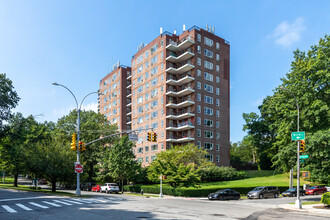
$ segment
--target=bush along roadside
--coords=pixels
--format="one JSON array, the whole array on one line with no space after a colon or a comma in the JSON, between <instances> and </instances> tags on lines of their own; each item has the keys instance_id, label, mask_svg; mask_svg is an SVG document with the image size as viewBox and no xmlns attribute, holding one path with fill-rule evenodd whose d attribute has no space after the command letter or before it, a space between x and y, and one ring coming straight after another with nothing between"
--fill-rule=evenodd
<instances>
[{"instance_id":1,"label":"bush along roadside","mask_svg":"<svg viewBox=\"0 0 330 220\"><path fill-rule=\"evenodd\" d=\"M165 195L177 196L190 197L204 197L208 196L208 194L216 192L218 190L225 189L227 188L221 188L217 187L204 189L200 188L174 188L166 186L163 186L162 193ZM160 189L159 185L127 185L125 186L124 187L124 191L129 192L140 193L142 189L144 193L158 194L160 193ZM229 188L241 193L241 195L245 195L250 191L254 189L256 187L238 187L234 188ZM283 192L289 188L286 187L279 187L280 192Z\"/></svg>"},{"instance_id":2,"label":"bush along roadside","mask_svg":"<svg viewBox=\"0 0 330 220\"><path fill-rule=\"evenodd\" d=\"M321 198L321 202L326 205L330 205L330 192L326 192L328 193L324 193Z\"/></svg>"}]
</instances>

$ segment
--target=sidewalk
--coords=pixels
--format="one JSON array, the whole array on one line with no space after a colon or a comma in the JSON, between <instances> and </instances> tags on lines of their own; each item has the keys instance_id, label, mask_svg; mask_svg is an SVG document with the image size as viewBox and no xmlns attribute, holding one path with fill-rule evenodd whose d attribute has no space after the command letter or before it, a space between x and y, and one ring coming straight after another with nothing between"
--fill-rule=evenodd
<instances>
[{"instance_id":1,"label":"sidewalk","mask_svg":"<svg viewBox=\"0 0 330 220\"><path fill-rule=\"evenodd\" d=\"M294 204L281 204L283 205L278 205L279 208L283 208L284 209L295 211L308 214L307 213L320 216L329 217L330 219L330 208L324 209L326 208L314 208L317 207L321 207L325 206L323 204L307 205L302 205L302 209L300 209L296 208Z\"/></svg>"}]
</instances>

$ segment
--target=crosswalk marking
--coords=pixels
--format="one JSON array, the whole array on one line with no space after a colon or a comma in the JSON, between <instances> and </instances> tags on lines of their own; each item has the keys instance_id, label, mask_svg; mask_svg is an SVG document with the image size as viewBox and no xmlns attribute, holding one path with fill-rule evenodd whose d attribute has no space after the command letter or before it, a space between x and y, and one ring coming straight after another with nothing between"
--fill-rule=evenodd
<instances>
[{"instance_id":1,"label":"crosswalk marking","mask_svg":"<svg viewBox=\"0 0 330 220\"><path fill-rule=\"evenodd\" d=\"M83 203L71 200L64 200L62 201L76 204L83 204Z\"/></svg>"},{"instance_id":2,"label":"crosswalk marking","mask_svg":"<svg viewBox=\"0 0 330 220\"><path fill-rule=\"evenodd\" d=\"M121 201L124 199L120 198L109 197L105 199L108 199L106 200L117 201Z\"/></svg>"},{"instance_id":3,"label":"crosswalk marking","mask_svg":"<svg viewBox=\"0 0 330 220\"><path fill-rule=\"evenodd\" d=\"M106 201L102 199L89 199L93 201L105 203L109 201Z\"/></svg>"},{"instance_id":4,"label":"crosswalk marking","mask_svg":"<svg viewBox=\"0 0 330 220\"><path fill-rule=\"evenodd\" d=\"M57 207L61 207L61 205L54 203L53 203L46 201L42 201L42 202L47 204L50 205Z\"/></svg>"},{"instance_id":5,"label":"crosswalk marking","mask_svg":"<svg viewBox=\"0 0 330 220\"><path fill-rule=\"evenodd\" d=\"M30 204L38 207L46 209L49 208L49 207L38 204L33 202L29 202Z\"/></svg>"},{"instance_id":6,"label":"crosswalk marking","mask_svg":"<svg viewBox=\"0 0 330 220\"><path fill-rule=\"evenodd\" d=\"M79 202L89 203L89 204L94 202L89 201L86 199L73 199L71 200L81 201Z\"/></svg>"},{"instance_id":7,"label":"crosswalk marking","mask_svg":"<svg viewBox=\"0 0 330 220\"><path fill-rule=\"evenodd\" d=\"M18 212L8 206L7 205L3 205L1 206L9 212L11 213L15 213Z\"/></svg>"},{"instance_id":8,"label":"crosswalk marking","mask_svg":"<svg viewBox=\"0 0 330 220\"><path fill-rule=\"evenodd\" d=\"M22 204L19 203L15 205L27 211L31 211L32 209Z\"/></svg>"},{"instance_id":9,"label":"crosswalk marking","mask_svg":"<svg viewBox=\"0 0 330 220\"><path fill-rule=\"evenodd\" d=\"M65 202L63 202L59 200L52 200L52 201L66 205L72 205L72 204Z\"/></svg>"}]
</instances>

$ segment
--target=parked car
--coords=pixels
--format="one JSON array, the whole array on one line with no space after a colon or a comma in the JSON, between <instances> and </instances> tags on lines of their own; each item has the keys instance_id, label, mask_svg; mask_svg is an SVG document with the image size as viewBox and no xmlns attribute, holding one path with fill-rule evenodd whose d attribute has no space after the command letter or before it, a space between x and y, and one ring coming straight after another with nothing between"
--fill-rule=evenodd
<instances>
[{"instance_id":1,"label":"parked car","mask_svg":"<svg viewBox=\"0 0 330 220\"><path fill-rule=\"evenodd\" d=\"M81 190L90 191L93 189L91 188L97 184L93 183L89 183L91 182L87 183L84 183L81 188Z\"/></svg>"},{"instance_id":2,"label":"parked car","mask_svg":"<svg viewBox=\"0 0 330 220\"><path fill-rule=\"evenodd\" d=\"M115 183L106 183L102 186L101 187L101 194L102 192L109 193L113 192L117 193L119 192L119 188L117 184Z\"/></svg>"},{"instance_id":3,"label":"parked car","mask_svg":"<svg viewBox=\"0 0 330 220\"><path fill-rule=\"evenodd\" d=\"M224 190L220 190L214 193L209 194L208 197L209 200L227 200L231 199L238 200L240 199L240 193L236 191L230 189L226 189Z\"/></svg>"},{"instance_id":4,"label":"parked car","mask_svg":"<svg viewBox=\"0 0 330 220\"><path fill-rule=\"evenodd\" d=\"M285 197L293 197L297 196L297 189L295 188L291 188L282 193L282 196ZM300 190L300 195L303 196L305 195L305 190L301 189Z\"/></svg>"},{"instance_id":5,"label":"parked car","mask_svg":"<svg viewBox=\"0 0 330 220\"><path fill-rule=\"evenodd\" d=\"M306 188L306 195L313 195L322 194L326 192L327 192L327 188L324 186L312 186L313 187L309 187L307 190Z\"/></svg>"},{"instance_id":6,"label":"parked car","mask_svg":"<svg viewBox=\"0 0 330 220\"><path fill-rule=\"evenodd\" d=\"M330 192L330 186L326 186L327 192Z\"/></svg>"},{"instance_id":7,"label":"parked car","mask_svg":"<svg viewBox=\"0 0 330 220\"><path fill-rule=\"evenodd\" d=\"M45 179L39 179L38 184L47 184L47 180Z\"/></svg>"},{"instance_id":8,"label":"parked car","mask_svg":"<svg viewBox=\"0 0 330 220\"><path fill-rule=\"evenodd\" d=\"M92 192L100 192L101 190L101 186L99 185L95 185L97 186L92 187Z\"/></svg>"},{"instance_id":9,"label":"parked car","mask_svg":"<svg viewBox=\"0 0 330 220\"><path fill-rule=\"evenodd\" d=\"M272 186L264 186L260 187L257 187L248 193L247 196L250 199L257 198L261 199L269 197L274 198L278 198L280 191L279 192L278 187Z\"/></svg>"}]
</instances>

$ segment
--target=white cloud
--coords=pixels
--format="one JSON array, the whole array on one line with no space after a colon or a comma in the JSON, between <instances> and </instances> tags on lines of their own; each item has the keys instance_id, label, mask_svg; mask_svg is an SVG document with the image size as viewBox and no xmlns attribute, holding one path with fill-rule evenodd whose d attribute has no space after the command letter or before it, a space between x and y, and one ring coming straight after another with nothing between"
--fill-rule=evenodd
<instances>
[{"instance_id":1,"label":"white cloud","mask_svg":"<svg viewBox=\"0 0 330 220\"><path fill-rule=\"evenodd\" d=\"M304 24L304 20L301 16L294 21L294 23L290 24L286 21L284 21L276 27L272 35L271 33L270 37L275 39L275 44L280 45L284 47L287 47L300 40L301 34L306 28Z\"/></svg>"},{"instance_id":2,"label":"white cloud","mask_svg":"<svg viewBox=\"0 0 330 220\"><path fill-rule=\"evenodd\" d=\"M252 103L253 106L257 106L257 107L261 105L265 97L262 97L258 99Z\"/></svg>"},{"instance_id":3,"label":"white cloud","mask_svg":"<svg viewBox=\"0 0 330 220\"><path fill-rule=\"evenodd\" d=\"M98 104L94 102L88 104L87 105L83 105L82 108L82 110L86 110L87 111L91 110L97 113L98 111Z\"/></svg>"}]
</instances>

